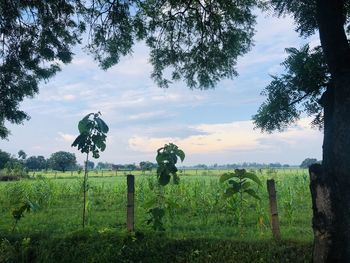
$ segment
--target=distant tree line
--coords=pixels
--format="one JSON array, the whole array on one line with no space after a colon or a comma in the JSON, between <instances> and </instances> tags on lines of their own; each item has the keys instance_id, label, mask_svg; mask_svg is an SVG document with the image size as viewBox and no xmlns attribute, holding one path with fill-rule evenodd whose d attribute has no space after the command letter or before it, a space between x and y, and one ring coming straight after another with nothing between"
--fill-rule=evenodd
<instances>
[{"instance_id":1,"label":"distant tree line","mask_svg":"<svg viewBox=\"0 0 350 263\"><path fill-rule=\"evenodd\" d=\"M27 155L22 149L18 153L16 157L4 151L0 150L0 170L6 168L13 169L16 167L17 169L21 168L33 171L46 170L55 170L64 172L66 171L77 170L82 168L77 162L75 154L63 151L54 152L47 160L44 156L29 156L27 159ZM278 162L272 163L242 162L244 163L221 164L223 165L213 164L214 165L199 164L191 166L185 166L184 169L228 169L251 168L289 168L290 164L282 164ZM157 168L157 164L149 161L141 161L137 166L135 163L131 164L115 164L108 162L98 162L96 166L93 161L88 161L87 165L89 170L95 169L98 170L121 170L134 171L132 170L151 171ZM312 164L321 162L314 158L307 158L298 166L301 168L307 168Z\"/></svg>"},{"instance_id":2,"label":"distant tree line","mask_svg":"<svg viewBox=\"0 0 350 263\"><path fill-rule=\"evenodd\" d=\"M75 154L63 151L59 151L54 153L47 159L43 156L29 156L27 159L27 154L22 150L19 151L17 156L12 155L4 151L0 150L0 169L10 168L11 169L16 166L22 169L26 169L31 171L50 170L55 170L64 172L69 171L82 169L82 166L78 164L76 158ZM147 161L143 161L136 165L135 163L131 164L115 164L107 162L98 162L96 166L93 161L88 161L87 166L89 170L95 169L98 170L126 170L131 171L135 170L150 171L157 168L157 164Z\"/></svg>"},{"instance_id":3,"label":"distant tree line","mask_svg":"<svg viewBox=\"0 0 350 263\"><path fill-rule=\"evenodd\" d=\"M278 162L274 163L266 163L248 162L244 162L242 163L222 164L218 165L218 164L209 165L203 164L199 164L192 166L186 166L183 168L188 169L230 169L249 168L287 168L292 167L288 164L282 164Z\"/></svg>"},{"instance_id":4,"label":"distant tree line","mask_svg":"<svg viewBox=\"0 0 350 263\"><path fill-rule=\"evenodd\" d=\"M320 161L315 158L306 158L300 165L299 167L302 168L309 168L312 164L319 163L320 163L321 165L322 161Z\"/></svg>"},{"instance_id":5,"label":"distant tree line","mask_svg":"<svg viewBox=\"0 0 350 263\"><path fill-rule=\"evenodd\" d=\"M25 169L35 171L53 169L51 170L56 170L64 172L70 170L75 170L79 169L76 158L75 154L63 151L56 152L52 154L47 160L44 156L31 156L27 158L27 154L22 150L18 151L18 156L14 156L4 151L0 150L0 169Z\"/></svg>"}]
</instances>

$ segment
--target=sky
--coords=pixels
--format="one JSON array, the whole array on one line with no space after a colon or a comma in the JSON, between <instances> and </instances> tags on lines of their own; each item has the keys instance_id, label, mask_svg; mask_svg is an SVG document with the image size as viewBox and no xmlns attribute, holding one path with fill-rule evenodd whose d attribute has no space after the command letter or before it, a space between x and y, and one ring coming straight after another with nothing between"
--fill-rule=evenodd
<instances>
[{"instance_id":1,"label":"sky","mask_svg":"<svg viewBox=\"0 0 350 263\"><path fill-rule=\"evenodd\" d=\"M133 54L123 58L119 64L106 71L101 70L91 56L78 49L71 64L63 66L61 72L47 82L40 85L40 93L32 99L26 99L20 107L32 117L22 125L13 125L7 124L11 131L8 141L0 140L0 149L15 155L22 148L28 156L41 155L48 157L54 152L63 150L75 153L79 162L83 163L84 155L70 146L78 133L77 124L87 113L100 111L110 130L107 136L107 148L95 162L111 162L116 164L137 163L144 161L155 161L156 150L166 143L173 142L186 152L186 157L183 165L240 163L247 162L300 164L307 157L322 159L322 131L310 128L311 119L304 115L298 123L283 132L270 134L262 133L254 127L251 119L265 98L259 94L271 80L270 75L283 72L283 67L279 64L286 58L285 47L299 47L308 42L316 46L318 42L316 35L307 40L299 38L294 29L293 21L290 17L280 18L258 14L255 38L255 45L249 53L238 59L237 68L239 76L233 79L222 80L213 90L191 90L182 82L176 82L167 89L158 88L149 76L152 69L148 61L148 48L142 43L138 43L134 48Z\"/></svg>"}]
</instances>

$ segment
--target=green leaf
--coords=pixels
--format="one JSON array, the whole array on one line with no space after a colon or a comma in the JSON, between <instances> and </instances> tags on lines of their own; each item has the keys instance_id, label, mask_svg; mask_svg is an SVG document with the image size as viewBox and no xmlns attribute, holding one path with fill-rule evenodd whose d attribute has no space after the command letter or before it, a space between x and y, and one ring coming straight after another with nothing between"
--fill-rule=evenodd
<instances>
[{"instance_id":1,"label":"green leaf","mask_svg":"<svg viewBox=\"0 0 350 263\"><path fill-rule=\"evenodd\" d=\"M239 192L232 188L227 188L229 189L226 189L223 195L224 198L229 198L233 196L234 195Z\"/></svg>"},{"instance_id":2,"label":"green leaf","mask_svg":"<svg viewBox=\"0 0 350 263\"><path fill-rule=\"evenodd\" d=\"M179 157L181 161L182 162L183 162L185 158L185 154L182 150L178 149L176 151L176 155L179 156Z\"/></svg>"},{"instance_id":3,"label":"green leaf","mask_svg":"<svg viewBox=\"0 0 350 263\"><path fill-rule=\"evenodd\" d=\"M78 146L78 149L82 147L84 146L82 145L85 145L87 138L88 135L85 133L81 133L83 134L78 135L76 139L74 141L71 146L73 147Z\"/></svg>"},{"instance_id":4,"label":"green leaf","mask_svg":"<svg viewBox=\"0 0 350 263\"><path fill-rule=\"evenodd\" d=\"M157 201L158 200L154 197L150 199L143 204L143 207L146 209L150 209L153 205L154 207L154 205Z\"/></svg>"},{"instance_id":5,"label":"green leaf","mask_svg":"<svg viewBox=\"0 0 350 263\"><path fill-rule=\"evenodd\" d=\"M169 159L167 154L163 153L158 153L156 159L157 163L160 164L164 163L166 161L170 162L169 161Z\"/></svg>"},{"instance_id":6,"label":"green leaf","mask_svg":"<svg viewBox=\"0 0 350 263\"><path fill-rule=\"evenodd\" d=\"M243 184L242 182L241 189L243 190L248 189L251 185L251 183L249 182L244 182Z\"/></svg>"},{"instance_id":7,"label":"green leaf","mask_svg":"<svg viewBox=\"0 0 350 263\"><path fill-rule=\"evenodd\" d=\"M235 174L233 173L225 173L221 175L219 180L220 182L221 183L222 183L227 180L233 177L235 177Z\"/></svg>"},{"instance_id":8,"label":"green leaf","mask_svg":"<svg viewBox=\"0 0 350 263\"><path fill-rule=\"evenodd\" d=\"M96 120L99 130L103 133L107 133L109 131L109 127L107 125L101 118L98 117L94 119Z\"/></svg>"},{"instance_id":9,"label":"green leaf","mask_svg":"<svg viewBox=\"0 0 350 263\"><path fill-rule=\"evenodd\" d=\"M164 186L168 184L170 182L171 176L168 174L163 173L159 176L159 180L158 178L160 185Z\"/></svg>"},{"instance_id":10,"label":"green leaf","mask_svg":"<svg viewBox=\"0 0 350 263\"><path fill-rule=\"evenodd\" d=\"M261 200L261 199L253 189L246 189L244 192L255 198L259 200Z\"/></svg>"},{"instance_id":11,"label":"green leaf","mask_svg":"<svg viewBox=\"0 0 350 263\"><path fill-rule=\"evenodd\" d=\"M245 173L246 175L246 170L244 169L235 169L235 173L237 177L242 178L240 177L244 176Z\"/></svg>"},{"instance_id":12,"label":"green leaf","mask_svg":"<svg viewBox=\"0 0 350 263\"><path fill-rule=\"evenodd\" d=\"M93 135L92 138L91 138L96 147L100 149L103 152L106 147L105 140L106 136L102 134L96 134L98 135Z\"/></svg>"},{"instance_id":13,"label":"green leaf","mask_svg":"<svg viewBox=\"0 0 350 263\"><path fill-rule=\"evenodd\" d=\"M243 178L247 178L250 179L256 183L260 186L262 186L262 184L260 180L257 176L258 175L256 175L252 173L245 173L243 176Z\"/></svg>"},{"instance_id":14,"label":"green leaf","mask_svg":"<svg viewBox=\"0 0 350 263\"><path fill-rule=\"evenodd\" d=\"M79 121L78 125L78 129L80 133L88 132L89 130L89 125L88 125L90 122L89 117L91 114L91 113L87 115L80 121Z\"/></svg>"},{"instance_id":15,"label":"green leaf","mask_svg":"<svg viewBox=\"0 0 350 263\"><path fill-rule=\"evenodd\" d=\"M233 180L229 180L230 188L234 189L236 191L240 191L241 187L240 183Z\"/></svg>"}]
</instances>

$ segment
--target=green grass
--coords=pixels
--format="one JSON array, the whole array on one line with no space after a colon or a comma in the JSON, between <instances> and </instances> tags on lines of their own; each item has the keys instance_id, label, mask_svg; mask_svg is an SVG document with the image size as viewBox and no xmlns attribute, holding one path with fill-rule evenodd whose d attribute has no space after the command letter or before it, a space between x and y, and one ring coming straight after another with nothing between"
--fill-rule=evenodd
<instances>
[{"instance_id":1,"label":"green grass","mask_svg":"<svg viewBox=\"0 0 350 263\"><path fill-rule=\"evenodd\" d=\"M223 199L222 196L225 186L220 184L217 176L182 176L180 185L168 185L165 189L165 195L168 202L167 213L165 218L166 236L173 238L189 238L196 237L239 240L265 240L271 238L271 232L269 227L268 200L265 184L266 177L275 177L278 194L278 202L282 236L285 239L295 239L309 242L312 238L311 219L311 204L307 177L303 175L275 175L257 174L262 178L264 187L257 189L263 201L258 201L252 198L247 198L243 205L243 226L239 227L237 223L238 200ZM15 232L28 234L46 232L55 235L61 235L81 228L82 201L81 178L65 177L61 179L47 179L25 180L17 182L0 182L0 209L2 216L0 220L0 232L10 234L14 221L10 212L15 208L27 197L34 202L40 203L40 209L33 213L28 213L20 220ZM90 189L88 196L88 226L97 231L105 229L123 230L126 226L126 179L124 175L114 177L90 177L89 182ZM143 231L151 229L146 223L149 216L147 212L155 199L156 185L156 178L150 175L136 176L135 205L136 229Z\"/></svg>"},{"instance_id":2,"label":"green grass","mask_svg":"<svg viewBox=\"0 0 350 263\"><path fill-rule=\"evenodd\" d=\"M144 258L142 262L307 262L310 258L312 234L311 221L312 212L308 178L304 172L295 173L291 172L269 172L257 173L264 185L257 190L261 197L261 201L248 197L243 204L243 226L237 225L238 199L225 199L221 196L226 186L219 182L218 172L214 175L190 175L189 171L182 177L179 185L171 184L165 187L165 197L167 201L166 215L164 221L166 231L160 235L154 232L146 222L149 217L147 212L154 202L157 190L156 176L149 173L137 175L135 179L135 229L145 235L145 240L141 242L137 238L126 246L125 241L129 239L126 233L126 176L121 172L117 177L112 174L102 176L90 172L88 202L88 228L81 233L82 201L82 175L43 175L34 180L24 180L12 182L0 182L0 255L10 255L8 260L0 258L0 262L48 262L47 258L54 258L55 262L105 262L112 259L116 262L141 262L140 258ZM265 181L270 178L275 178L276 185L282 242L272 242L271 231L269 226L268 199ZM27 199L39 203L40 207L37 211L25 214L12 233L14 221L11 212ZM67 257L58 256L64 251ZM162 257L156 253L160 248Z\"/></svg>"},{"instance_id":3,"label":"green grass","mask_svg":"<svg viewBox=\"0 0 350 263\"><path fill-rule=\"evenodd\" d=\"M103 232L96 232L88 231L71 233L63 237L54 238L50 236L35 235L30 238L23 236L16 236L9 239L1 239L0 244L0 262L123 262L161 263L166 262L196 262L200 263L211 262L223 262L227 263L234 262L266 262L270 263L279 262L310 262L311 256L311 244L307 242L300 242L282 241L278 242L268 241L240 241L196 238L170 239L161 235L137 233L133 236L111 231Z\"/></svg>"}]
</instances>

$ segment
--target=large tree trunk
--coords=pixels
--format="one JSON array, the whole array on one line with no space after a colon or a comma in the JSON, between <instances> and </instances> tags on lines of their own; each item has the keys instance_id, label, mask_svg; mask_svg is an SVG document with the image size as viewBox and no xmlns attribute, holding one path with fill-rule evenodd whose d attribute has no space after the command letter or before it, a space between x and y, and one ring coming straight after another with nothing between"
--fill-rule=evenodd
<instances>
[{"instance_id":1,"label":"large tree trunk","mask_svg":"<svg viewBox=\"0 0 350 263\"><path fill-rule=\"evenodd\" d=\"M323 162L321 167L314 166L310 168L311 190L313 201L313 213L314 245L313 258L314 262L350 262L350 51L344 28L344 0L317 0L317 19L322 47L332 75L332 85L327 90L322 99L325 114L323 152Z\"/></svg>"}]
</instances>

